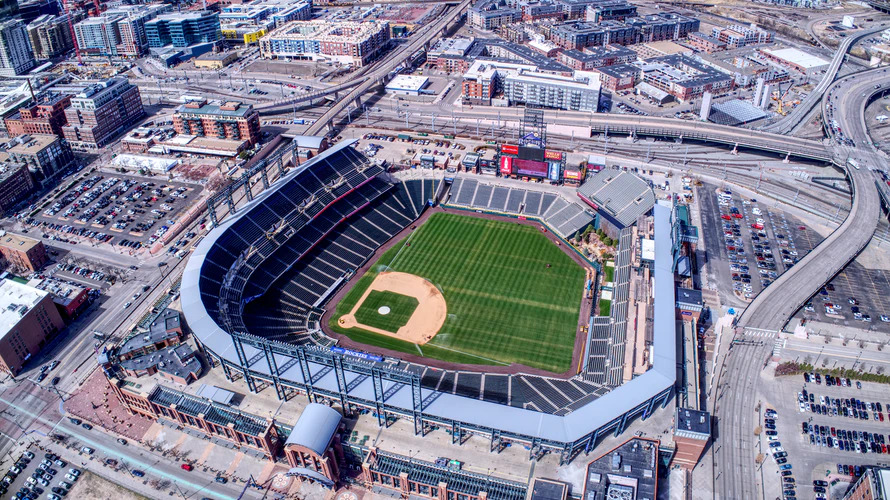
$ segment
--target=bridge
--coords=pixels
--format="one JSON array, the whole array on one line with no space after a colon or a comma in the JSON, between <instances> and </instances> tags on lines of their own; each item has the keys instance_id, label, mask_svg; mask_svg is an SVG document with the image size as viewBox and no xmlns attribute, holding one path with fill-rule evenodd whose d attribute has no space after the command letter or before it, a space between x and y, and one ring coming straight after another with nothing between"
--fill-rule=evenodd
<instances>
[{"instance_id":1,"label":"bridge","mask_svg":"<svg viewBox=\"0 0 890 500\"><path fill-rule=\"evenodd\" d=\"M394 52L388 55L386 61L376 67L365 76L363 81L343 98L326 111L307 131L306 135L318 135L326 128L330 131L333 127L334 119L349 106L353 105L356 109L360 108L361 97L374 87L386 83L391 72L421 49L428 48L430 43L436 38L446 33L451 24L460 19L471 4L471 0L462 0L460 3L446 11L443 16L431 24L422 28L410 38L408 43L400 47Z\"/></svg>"}]
</instances>

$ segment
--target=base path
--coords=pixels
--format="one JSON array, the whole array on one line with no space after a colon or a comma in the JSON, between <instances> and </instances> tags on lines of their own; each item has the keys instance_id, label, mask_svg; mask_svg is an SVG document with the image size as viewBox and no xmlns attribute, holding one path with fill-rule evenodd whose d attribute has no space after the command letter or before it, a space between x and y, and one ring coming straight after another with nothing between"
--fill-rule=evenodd
<instances>
[{"instance_id":1,"label":"base path","mask_svg":"<svg viewBox=\"0 0 890 500\"><path fill-rule=\"evenodd\" d=\"M349 313L338 319L339 325L344 328L358 328L371 332L396 338L420 345L425 344L431 340L442 327L447 317L447 306L444 296L432 283L421 277L407 273L391 271L385 271L377 275L372 283ZM387 291L414 298L418 301L418 305L405 325L393 332L362 324L357 322L355 315L372 291Z\"/></svg>"}]
</instances>

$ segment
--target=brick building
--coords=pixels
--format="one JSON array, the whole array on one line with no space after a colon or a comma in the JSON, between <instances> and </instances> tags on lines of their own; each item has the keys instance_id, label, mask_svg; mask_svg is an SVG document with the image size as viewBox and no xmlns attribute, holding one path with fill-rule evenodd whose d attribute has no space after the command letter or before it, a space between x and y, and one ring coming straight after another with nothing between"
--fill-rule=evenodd
<instances>
[{"instance_id":1,"label":"brick building","mask_svg":"<svg viewBox=\"0 0 890 500\"><path fill-rule=\"evenodd\" d=\"M368 21L362 22L342 21L312 20L310 21L294 21L276 28L260 40L260 46L262 57L270 59L327 61L353 65L357 67L364 66L379 56L389 44L390 36L389 23L380 21Z\"/></svg>"},{"instance_id":2,"label":"brick building","mask_svg":"<svg viewBox=\"0 0 890 500\"><path fill-rule=\"evenodd\" d=\"M698 462L710 439L711 433L711 417L709 412L678 407L676 417L673 439L676 446L676 451L672 460L672 464L681 466L691 471Z\"/></svg>"},{"instance_id":3,"label":"brick building","mask_svg":"<svg viewBox=\"0 0 890 500\"><path fill-rule=\"evenodd\" d=\"M125 131L145 114L138 88L130 83L125 78L116 77L98 82L94 82L83 87L81 91L71 99L71 104L65 111L68 123L63 129L64 136L75 150L84 151L94 150L104 146L117 136Z\"/></svg>"},{"instance_id":4,"label":"brick building","mask_svg":"<svg viewBox=\"0 0 890 500\"><path fill-rule=\"evenodd\" d=\"M29 105L21 107L18 112L5 119L8 135L13 136L25 134L49 134L63 137L62 127L68 123L65 114L65 110L70 104L70 96L66 94L54 93L39 95L37 101Z\"/></svg>"},{"instance_id":5,"label":"brick building","mask_svg":"<svg viewBox=\"0 0 890 500\"><path fill-rule=\"evenodd\" d=\"M177 133L205 137L214 137L222 139L247 140L251 146L257 143L261 139L259 113L251 105L233 101L222 103L210 103L204 101L193 101L178 107L173 117L173 124Z\"/></svg>"},{"instance_id":6,"label":"brick building","mask_svg":"<svg viewBox=\"0 0 890 500\"><path fill-rule=\"evenodd\" d=\"M212 442L221 441L232 444L241 449L273 460L280 452L282 439L273 420L246 413L217 402L154 384L143 391L119 378L109 378L109 384L121 402L131 414L141 415L154 421L162 420L207 434Z\"/></svg>"},{"instance_id":7,"label":"brick building","mask_svg":"<svg viewBox=\"0 0 890 500\"><path fill-rule=\"evenodd\" d=\"M27 166L21 163L7 162L0 162L0 212L5 212L20 202L24 200L33 192L35 185L33 178Z\"/></svg>"},{"instance_id":8,"label":"brick building","mask_svg":"<svg viewBox=\"0 0 890 500\"><path fill-rule=\"evenodd\" d=\"M0 283L0 371L16 376L30 357L36 355L65 325L51 298L49 293L28 286L9 279L2 279Z\"/></svg>"},{"instance_id":9,"label":"brick building","mask_svg":"<svg viewBox=\"0 0 890 500\"><path fill-rule=\"evenodd\" d=\"M563 50L557 56L558 61L575 70L586 70L619 64L626 64L635 61L637 57L637 52L622 46L613 45L609 45L605 47L587 47L583 51L577 50Z\"/></svg>"},{"instance_id":10,"label":"brick building","mask_svg":"<svg viewBox=\"0 0 890 500\"><path fill-rule=\"evenodd\" d=\"M728 49L727 44L716 37L699 32L694 32L689 34L687 41L688 45L699 51L707 53L711 53Z\"/></svg>"},{"instance_id":11,"label":"brick building","mask_svg":"<svg viewBox=\"0 0 890 500\"><path fill-rule=\"evenodd\" d=\"M49 260L45 245L39 240L11 233L0 234L0 254L12 265L33 272L42 268Z\"/></svg>"},{"instance_id":12,"label":"brick building","mask_svg":"<svg viewBox=\"0 0 890 500\"><path fill-rule=\"evenodd\" d=\"M339 433L341 416L338 411L328 406L311 402L303 411L284 444L285 457L292 468L290 472L322 483L330 487L339 483L339 469L338 462L343 462L343 451L341 447Z\"/></svg>"}]
</instances>

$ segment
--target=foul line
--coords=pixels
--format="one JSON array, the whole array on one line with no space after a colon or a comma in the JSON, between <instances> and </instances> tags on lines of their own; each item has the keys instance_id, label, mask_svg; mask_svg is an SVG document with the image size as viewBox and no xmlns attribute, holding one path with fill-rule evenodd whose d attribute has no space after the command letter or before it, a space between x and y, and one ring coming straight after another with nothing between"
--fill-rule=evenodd
<instances>
[{"instance_id":1,"label":"foul line","mask_svg":"<svg viewBox=\"0 0 890 500\"><path fill-rule=\"evenodd\" d=\"M505 366L507 366L511 363L508 363L493 359L478 355L469 353L455 349L439 345L434 344L430 344L437 348L439 348L477 358L482 359Z\"/></svg>"}]
</instances>

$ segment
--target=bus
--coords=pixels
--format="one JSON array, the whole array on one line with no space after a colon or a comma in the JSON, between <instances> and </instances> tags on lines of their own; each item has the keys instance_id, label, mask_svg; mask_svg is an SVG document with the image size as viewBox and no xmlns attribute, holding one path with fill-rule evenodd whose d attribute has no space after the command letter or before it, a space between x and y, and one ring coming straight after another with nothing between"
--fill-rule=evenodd
<instances>
[{"instance_id":1,"label":"bus","mask_svg":"<svg viewBox=\"0 0 890 500\"><path fill-rule=\"evenodd\" d=\"M855 159L849 158L848 157L847 162L848 164L858 170L860 167L858 163Z\"/></svg>"}]
</instances>

